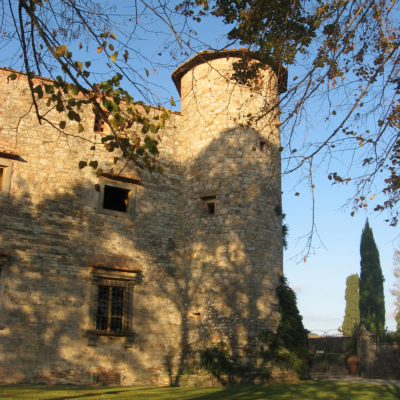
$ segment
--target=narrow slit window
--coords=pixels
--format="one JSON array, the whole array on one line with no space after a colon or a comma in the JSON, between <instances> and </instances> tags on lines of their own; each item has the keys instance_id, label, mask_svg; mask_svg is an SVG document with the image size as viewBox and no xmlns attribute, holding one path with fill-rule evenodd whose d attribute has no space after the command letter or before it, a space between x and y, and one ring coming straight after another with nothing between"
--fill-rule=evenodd
<instances>
[{"instance_id":1,"label":"narrow slit window","mask_svg":"<svg viewBox=\"0 0 400 400\"><path fill-rule=\"evenodd\" d=\"M94 132L96 132L103 133L104 131L105 122L104 121L100 116L96 115L95 117L94 126Z\"/></svg>"},{"instance_id":2,"label":"narrow slit window","mask_svg":"<svg viewBox=\"0 0 400 400\"><path fill-rule=\"evenodd\" d=\"M260 152L266 152L266 147L267 149L266 142L267 141L261 140L260 140L259 144L259 148Z\"/></svg>"},{"instance_id":3,"label":"narrow slit window","mask_svg":"<svg viewBox=\"0 0 400 400\"><path fill-rule=\"evenodd\" d=\"M122 188L113 186L105 185L104 188L104 193L103 208L106 209L123 212L127 212L128 210L129 194L129 190Z\"/></svg>"}]
</instances>

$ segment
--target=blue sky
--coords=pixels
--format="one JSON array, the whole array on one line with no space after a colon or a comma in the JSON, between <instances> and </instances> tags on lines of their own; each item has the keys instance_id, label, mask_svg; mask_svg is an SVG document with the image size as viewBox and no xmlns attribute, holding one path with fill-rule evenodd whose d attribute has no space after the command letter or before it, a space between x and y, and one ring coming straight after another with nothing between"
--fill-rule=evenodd
<instances>
[{"instance_id":1,"label":"blue sky","mask_svg":"<svg viewBox=\"0 0 400 400\"><path fill-rule=\"evenodd\" d=\"M315 192L315 221L317 230L313 239L313 250L304 263L306 238L311 226L311 202L307 181L300 183L302 173L283 176L282 186L283 196L283 209L287 216L285 222L289 225L288 247L284 255L284 272L290 284L296 291L300 311L304 318L305 327L315 332L336 330L342 323L345 305L344 296L347 275L360 272L360 261L359 248L361 232L368 216L380 254L381 264L385 280L386 324L390 330L395 330L393 298L390 291L393 285L393 254L395 246L400 247L399 229L390 227L384 222L385 216L370 212L366 209L360 210L354 217L350 217L351 210L345 206L347 201L353 194L353 189L350 185L332 186L327 179L327 162L321 158L321 165L314 176ZM188 55L178 53L175 59L171 60L163 49L163 40L169 37L159 32L167 32L160 25L159 21L145 21L149 32L141 31L142 39L131 44L151 61L147 63L132 58L132 62L136 62L139 70L145 76L144 67L151 71L148 79L153 85L154 100L167 104L172 95L179 109L179 97L170 77L174 69L186 59ZM225 42L223 35L228 29L220 20L210 17L205 23L195 26L198 36L204 45L199 42L192 43L197 50L206 49L206 44L214 48L221 48ZM296 131L300 138L307 134L318 135L318 129L328 129L330 124L318 119L320 105L318 99L314 109L310 110L314 117L313 121L301 124ZM15 43L9 47L0 46L0 66L17 68L20 60L13 58ZM101 71L101 56L91 47L85 55ZM298 73L295 68L289 68L289 79ZM346 164L348 154L337 160L338 165L342 163ZM300 196L293 195L299 190ZM157 55L162 50L163 56ZM335 164L329 166L335 168Z\"/></svg>"},{"instance_id":2,"label":"blue sky","mask_svg":"<svg viewBox=\"0 0 400 400\"><path fill-rule=\"evenodd\" d=\"M315 249L305 262L303 258L305 242L304 236L309 232L311 220L311 200L305 196L296 197L290 189L296 182L293 176L283 177L283 207L287 215L286 221L289 227L288 249L284 252L284 270L291 286L297 294L298 306L302 315L305 327L313 332L330 331L336 330L343 322L345 303L344 296L347 276L354 273L360 273L360 254L359 250L361 234L367 217L374 234L375 241L379 250L381 265L385 281L386 324L390 330L395 330L396 325L393 317L394 309L393 297L390 291L394 284L393 269L393 255L395 247L399 248L399 232L398 228L389 227L384 221L384 216L362 209L351 218L349 208L343 207L351 191L350 188L330 185L324 175L316 179L316 216L317 234L314 238Z\"/></svg>"}]
</instances>

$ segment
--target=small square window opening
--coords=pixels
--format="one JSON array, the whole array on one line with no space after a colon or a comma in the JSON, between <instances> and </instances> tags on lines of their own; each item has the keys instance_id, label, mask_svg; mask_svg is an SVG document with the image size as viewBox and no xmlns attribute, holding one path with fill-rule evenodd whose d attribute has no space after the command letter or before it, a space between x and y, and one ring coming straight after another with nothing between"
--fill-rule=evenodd
<instances>
[{"instance_id":1,"label":"small square window opening","mask_svg":"<svg viewBox=\"0 0 400 400\"><path fill-rule=\"evenodd\" d=\"M217 197L213 196L202 197L203 205L203 210L205 215L215 215L216 211L216 198Z\"/></svg>"},{"instance_id":2,"label":"small square window opening","mask_svg":"<svg viewBox=\"0 0 400 400\"><path fill-rule=\"evenodd\" d=\"M130 190L122 188L113 186L105 185L104 187L104 191L103 208L106 209L123 212L127 212L128 209L129 195Z\"/></svg>"}]
</instances>

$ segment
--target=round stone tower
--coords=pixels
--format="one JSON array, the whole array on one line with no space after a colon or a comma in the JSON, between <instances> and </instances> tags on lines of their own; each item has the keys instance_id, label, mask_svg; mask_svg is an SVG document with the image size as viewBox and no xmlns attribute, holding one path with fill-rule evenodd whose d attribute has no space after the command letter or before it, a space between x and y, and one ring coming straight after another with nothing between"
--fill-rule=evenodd
<instances>
[{"instance_id":1,"label":"round stone tower","mask_svg":"<svg viewBox=\"0 0 400 400\"><path fill-rule=\"evenodd\" d=\"M181 66L172 77L181 95L181 110L184 128L181 134L181 160L184 167L183 206L182 210L184 251L183 259L187 301L187 341L190 349L200 349L212 346L221 340L230 346L234 354L249 363L255 362L256 338L261 331L276 329L279 319L278 305L275 290L282 272L282 239L279 112L277 107L279 92L284 90L284 82L271 66L263 67L251 84L240 84L233 77L235 64L244 58L251 63L258 63L253 54L246 50L231 50L218 52L202 52Z\"/></svg>"}]
</instances>

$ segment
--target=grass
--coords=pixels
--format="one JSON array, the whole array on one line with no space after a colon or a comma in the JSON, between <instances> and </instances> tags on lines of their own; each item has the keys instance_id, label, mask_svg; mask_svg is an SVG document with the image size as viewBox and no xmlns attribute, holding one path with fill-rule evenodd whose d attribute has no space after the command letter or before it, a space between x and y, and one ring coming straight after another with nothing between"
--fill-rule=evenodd
<instances>
[{"instance_id":1,"label":"grass","mask_svg":"<svg viewBox=\"0 0 400 400\"><path fill-rule=\"evenodd\" d=\"M63 399L92 400L102 399L163 400L254 400L262 399L275 400L330 400L334 399L347 400L396 400L400 398L400 386L324 381L304 381L296 384L283 384L236 386L217 388L185 388L131 387L99 387L20 385L0 386L0 400L8 399L17 400L29 400L44 399L59 400Z\"/></svg>"}]
</instances>

